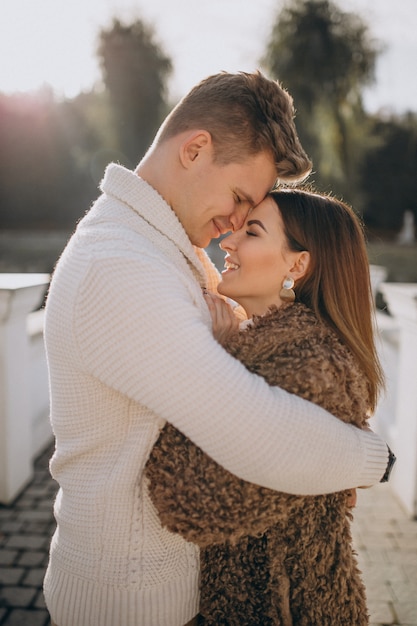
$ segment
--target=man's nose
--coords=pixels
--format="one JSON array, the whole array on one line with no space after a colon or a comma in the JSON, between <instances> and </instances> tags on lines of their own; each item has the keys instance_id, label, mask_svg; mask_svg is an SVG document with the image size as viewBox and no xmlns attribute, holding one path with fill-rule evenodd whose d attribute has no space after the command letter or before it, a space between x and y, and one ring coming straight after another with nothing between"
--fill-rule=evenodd
<instances>
[{"instance_id":1,"label":"man's nose","mask_svg":"<svg viewBox=\"0 0 417 626\"><path fill-rule=\"evenodd\" d=\"M232 214L229 219L233 232L234 232L242 228L246 220L249 210L247 207L242 207L235 210Z\"/></svg>"}]
</instances>

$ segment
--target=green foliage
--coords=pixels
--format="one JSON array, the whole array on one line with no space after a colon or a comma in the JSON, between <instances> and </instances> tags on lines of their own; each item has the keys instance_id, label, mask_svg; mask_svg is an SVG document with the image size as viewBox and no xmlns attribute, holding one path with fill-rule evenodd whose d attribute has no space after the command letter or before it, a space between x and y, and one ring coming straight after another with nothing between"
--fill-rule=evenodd
<instances>
[{"instance_id":1,"label":"green foliage","mask_svg":"<svg viewBox=\"0 0 417 626\"><path fill-rule=\"evenodd\" d=\"M119 149L124 155L125 164L134 167L146 151L151 142L165 112L166 81L172 69L172 62L155 42L153 30L139 19L130 25L123 25L119 20L115 19L110 29L101 31L98 52L102 68L104 83L108 93Z\"/></svg>"},{"instance_id":2,"label":"green foliage","mask_svg":"<svg viewBox=\"0 0 417 626\"><path fill-rule=\"evenodd\" d=\"M118 161L128 166L134 166L146 150L165 113L165 80L171 69L171 61L165 57L153 41L152 31L138 21L129 26L122 26L116 19L111 29L101 33L100 51L106 89L82 93L72 100L56 101L50 89L31 94L0 95L0 229L72 230L76 222L83 215L97 195L97 187L109 162Z\"/></svg>"},{"instance_id":3,"label":"green foliage","mask_svg":"<svg viewBox=\"0 0 417 626\"><path fill-rule=\"evenodd\" d=\"M399 231L403 222L403 216L406 210L413 212L417 224L417 115L410 113L400 118L392 117L386 120L376 117L373 121L372 131L370 137L372 142L363 164L361 179L365 200L364 219L372 232L391 236Z\"/></svg>"},{"instance_id":4,"label":"green foliage","mask_svg":"<svg viewBox=\"0 0 417 626\"><path fill-rule=\"evenodd\" d=\"M307 111L311 112L316 101L329 100L336 106L343 102L360 100L360 88L374 79L374 68L377 50L369 39L367 27L356 14L342 12L335 4L327 0L294 0L283 8L273 28L265 57L265 61L272 72L289 87L291 92Z\"/></svg>"},{"instance_id":5,"label":"green foliage","mask_svg":"<svg viewBox=\"0 0 417 626\"><path fill-rule=\"evenodd\" d=\"M36 94L27 95L0 96L0 143L2 147L0 154L0 227L5 228L49 228L53 225L58 228L72 222L80 215L77 211L77 201L81 198L85 199L88 183L82 169L78 168L72 154L73 136L66 127L69 117L63 115L63 108L55 102L51 93L45 90ZM77 124L71 126L81 132Z\"/></svg>"},{"instance_id":6,"label":"green foliage","mask_svg":"<svg viewBox=\"0 0 417 626\"><path fill-rule=\"evenodd\" d=\"M44 89L34 94L0 95L0 229L70 231L98 194L97 186L109 161L118 161L133 168L147 149L168 108L166 100L166 84L172 65L155 41L153 31L138 19L128 27L115 20L110 28L99 33L99 50L105 89L80 94L72 100L56 101L50 91ZM368 117L362 108L361 89L372 81L377 48L369 36L367 28L355 15L344 13L328 0L289 0L273 27L264 62L270 74L279 79L294 97L297 112L297 125L302 143L314 161L316 187L343 197L362 213L371 233L393 238L401 227L405 210L413 211L417 223L417 114L411 114L398 118Z\"/></svg>"},{"instance_id":7,"label":"green foliage","mask_svg":"<svg viewBox=\"0 0 417 626\"><path fill-rule=\"evenodd\" d=\"M356 14L343 12L331 0L290 0L278 15L272 31L263 62L269 72L287 88L293 97L297 111L297 125L301 141L313 160L316 183L320 188L327 188L353 202L357 169L362 157L362 137L366 122L361 95L362 88L374 80L374 70L378 49L370 37L366 26Z\"/></svg>"},{"instance_id":8,"label":"green foliage","mask_svg":"<svg viewBox=\"0 0 417 626\"><path fill-rule=\"evenodd\" d=\"M371 233L393 238L402 226L404 212L409 209L417 219L417 123L416 116L411 114L402 118L385 119L380 116L369 117L365 112L362 103L362 89L373 82L376 59L382 49L370 36L367 25L356 14L343 12L332 0L289 0L278 15L270 36L263 62L272 75L283 83L293 97L297 111L296 123L302 143L312 158L314 167L313 179L317 188L330 191L350 202L362 216Z\"/></svg>"}]
</instances>

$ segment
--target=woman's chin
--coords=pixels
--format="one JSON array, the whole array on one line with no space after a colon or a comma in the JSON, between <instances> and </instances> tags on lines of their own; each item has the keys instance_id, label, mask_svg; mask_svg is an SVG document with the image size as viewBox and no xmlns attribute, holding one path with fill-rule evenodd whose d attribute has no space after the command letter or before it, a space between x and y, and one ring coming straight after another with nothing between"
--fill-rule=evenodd
<instances>
[{"instance_id":1,"label":"woman's chin","mask_svg":"<svg viewBox=\"0 0 417 626\"><path fill-rule=\"evenodd\" d=\"M223 282L222 280L218 285L217 288L218 293L223 296L234 299L233 298L233 296L231 292Z\"/></svg>"}]
</instances>

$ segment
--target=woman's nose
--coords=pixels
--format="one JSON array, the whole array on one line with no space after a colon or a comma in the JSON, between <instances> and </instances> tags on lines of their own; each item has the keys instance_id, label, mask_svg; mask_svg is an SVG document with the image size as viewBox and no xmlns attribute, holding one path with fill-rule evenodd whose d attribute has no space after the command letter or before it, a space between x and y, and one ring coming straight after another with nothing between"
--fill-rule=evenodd
<instances>
[{"instance_id":1,"label":"woman's nose","mask_svg":"<svg viewBox=\"0 0 417 626\"><path fill-rule=\"evenodd\" d=\"M221 250L226 251L235 248L235 240L234 242L235 237L234 234L230 234L225 237L220 241L219 246Z\"/></svg>"}]
</instances>

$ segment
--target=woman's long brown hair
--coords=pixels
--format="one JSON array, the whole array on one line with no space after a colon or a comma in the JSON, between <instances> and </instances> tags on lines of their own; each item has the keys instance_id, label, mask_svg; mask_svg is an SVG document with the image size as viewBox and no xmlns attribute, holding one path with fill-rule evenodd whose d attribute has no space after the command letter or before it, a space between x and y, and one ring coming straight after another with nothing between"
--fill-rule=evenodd
<instances>
[{"instance_id":1,"label":"woman's long brown hair","mask_svg":"<svg viewBox=\"0 0 417 626\"><path fill-rule=\"evenodd\" d=\"M374 411L384 379L375 344L374 333L374 308L370 280L369 265L364 234L360 220L348 205L332 197L297 189L284 189L271 192L271 196L276 202L282 217L289 248L295 251L307 250L310 254L310 262L307 274L295 284L296 298L313 310L317 316L331 326L356 358L368 382L370 411Z\"/></svg>"}]
</instances>

